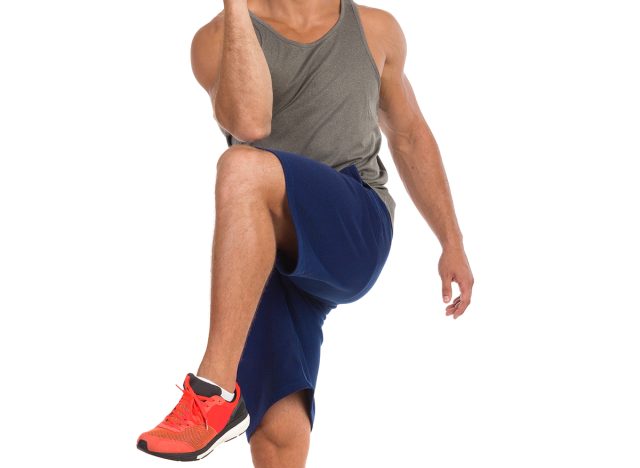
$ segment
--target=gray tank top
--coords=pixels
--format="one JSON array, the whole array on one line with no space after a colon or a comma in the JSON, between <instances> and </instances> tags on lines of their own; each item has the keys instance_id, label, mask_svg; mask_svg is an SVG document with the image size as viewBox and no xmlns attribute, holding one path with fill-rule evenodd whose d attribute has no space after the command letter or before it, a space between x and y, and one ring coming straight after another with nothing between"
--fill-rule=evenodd
<instances>
[{"instance_id":1,"label":"gray tank top","mask_svg":"<svg viewBox=\"0 0 640 468\"><path fill-rule=\"evenodd\" d=\"M340 13L337 23L322 37L311 43L300 43L284 37L269 25L251 12L250 16L270 70L273 88L273 103L271 133L266 138L254 141L249 144L301 154L325 163L338 170L355 163L361 177L381 198L388 210L393 225L396 204L385 185L388 179L387 171L379 155L381 136L377 115L380 81L379 73L367 44L357 7L353 0L341 0ZM248 143L240 141L220 127L227 139L228 145Z\"/></svg>"}]
</instances>

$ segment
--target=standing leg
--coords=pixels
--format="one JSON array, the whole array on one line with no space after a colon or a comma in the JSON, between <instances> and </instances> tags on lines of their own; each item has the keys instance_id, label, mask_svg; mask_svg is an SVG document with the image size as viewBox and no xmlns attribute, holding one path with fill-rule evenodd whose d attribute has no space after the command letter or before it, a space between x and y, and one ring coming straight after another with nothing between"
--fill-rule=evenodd
<instances>
[{"instance_id":1,"label":"standing leg","mask_svg":"<svg viewBox=\"0 0 640 468\"><path fill-rule=\"evenodd\" d=\"M310 444L310 423L306 408L306 401L307 395L304 390L290 394L279 400L268 409L261 422L250 439L250 444L253 463L256 468L304 468Z\"/></svg>"},{"instance_id":2,"label":"standing leg","mask_svg":"<svg viewBox=\"0 0 640 468\"><path fill-rule=\"evenodd\" d=\"M232 392L235 386L238 365L250 326L262 292L275 260L276 249L280 249L290 258L296 259L297 254L295 229L288 209L284 174L280 162L272 153L245 145L234 145L224 152L218 161L215 194L216 217L213 240L211 301L209 338L204 356L198 370L199 375L214 381L223 388Z\"/></svg>"}]
</instances>

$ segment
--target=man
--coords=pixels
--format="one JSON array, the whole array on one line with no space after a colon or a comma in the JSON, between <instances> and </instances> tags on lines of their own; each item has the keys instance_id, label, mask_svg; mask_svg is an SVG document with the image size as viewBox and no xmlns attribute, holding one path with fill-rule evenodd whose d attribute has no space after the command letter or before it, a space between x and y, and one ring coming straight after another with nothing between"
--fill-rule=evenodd
<instances>
[{"instance_id":1,"label":"man","mask_svg":"<svg viewBox=\"0 0 640 468\"><path fill-rule=\"evenodd\" d=\"M391 155L410 197L439 240L443 249L439 263L444 303L451 302L452 282L457 282L462 294L446 307L446 315L458 318L469 305L473 281L439 151L403 70L406 54L405 36L395 18L384 10L357 5L353 0L224 0L224 10L195 34L192 45L192 66L196 78L210 96L215 118L229 145L217 163L209 341L197 374L187 374L180 401L160 425L138 437L137 447L150 454L176 460L197 460L209 454L219 444L246 432L255 467L304 467L315 413L314 395L322 340L322 325L327 313L338 305L358 300L373 286L387 258L392 240L395 203L385 185L387 173L379 155L381 127L387 138Z\"/></svg>"}]
</instances>

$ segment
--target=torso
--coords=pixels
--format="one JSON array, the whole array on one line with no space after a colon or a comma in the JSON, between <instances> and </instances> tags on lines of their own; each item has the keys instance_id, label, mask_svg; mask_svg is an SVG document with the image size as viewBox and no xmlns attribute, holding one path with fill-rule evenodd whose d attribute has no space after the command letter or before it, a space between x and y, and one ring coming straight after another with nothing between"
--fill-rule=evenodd
<instances>
[{"instance_id":1,"label":"torso","mask_svg":"<svg viewBox=\"0 0 640 468\"><path fill-rule=\"evenodd\" d=\"M334 2L334 14L312 28L310 31L300 32L286 24L280 23L267 16L258 1L248 1L248 8L279 33L283 36L300 43L311 43L323 37L336 23L338 19L337 6L339 2ZM361 19L368 47L376 64L380 77L382 75L385 59L385 55L383 47L382 37L376 33L376 26L375 9L370 7L360 5L356 5Z\"/></svg>"},{"instance_id":2,"label":"torso","mask_svg":"<svg viewBox=\"0 0 640 468\"><path fill-rule=\"evenodd\" d=\"M379 153L382 141L378 118L378 114L386 45L384 17L379 9L359 6L352 0L332 0L332 5L324 4L311 20L303 24L290 18L274 18L270 11L263 9L264 3L256 0L247 4L256 35L263 51L271 74L273 100L271 132L266 137L247 143L255 146L274 148L302 155L320 161L339 171L349 165L354 165L363 181L379 195L387 207L392 219L395 203L386 186L388 174ZM229 145L246 143L239 140L221 128Z\"/></svg>"},{"instance_id":3,"label":"torso","mask_svg":"<svg viewBox=\"0 0 640 468\"><path fill-rule=\"evenodd\" d=\"M380 76L382 76L383 69L385 61L385 55L382 42L380 36L375 33L375 29L376 23L373 14L374 12L372 8L358 5L357 7L359 12L369 49L375 62Z\"/></svg>"}]
</instances>

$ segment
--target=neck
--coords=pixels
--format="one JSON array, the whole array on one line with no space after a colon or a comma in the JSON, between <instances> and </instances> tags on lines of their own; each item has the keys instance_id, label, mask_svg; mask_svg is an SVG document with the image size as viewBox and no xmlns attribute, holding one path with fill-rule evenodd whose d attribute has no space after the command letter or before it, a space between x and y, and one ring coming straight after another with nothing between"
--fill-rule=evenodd
<instances>
[{"instance_id":1,"label":"neck","mask_svg":"<svg viewBox=\"0 0 640 468\"><path fill-rule=\"evenodd\" d=\"M305 25L318 19L333 15L340 10L340 0L247 0L248 8L257 15L275 19L280 22L290 25Z\"/></svg>"}]
</instances>

